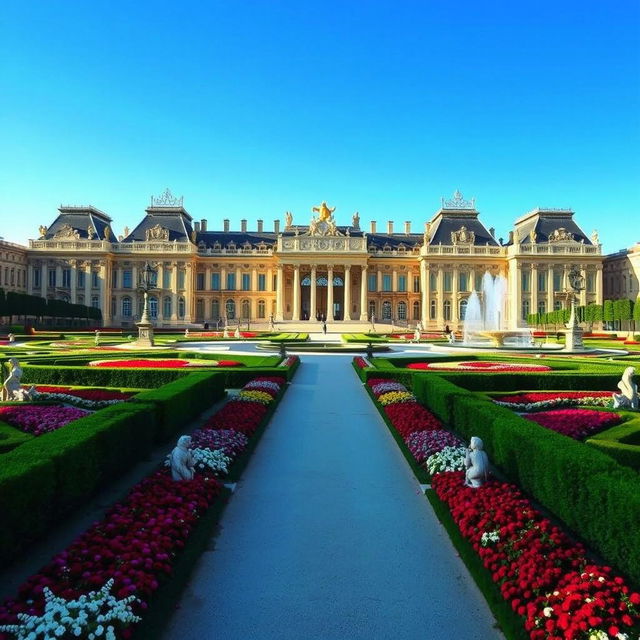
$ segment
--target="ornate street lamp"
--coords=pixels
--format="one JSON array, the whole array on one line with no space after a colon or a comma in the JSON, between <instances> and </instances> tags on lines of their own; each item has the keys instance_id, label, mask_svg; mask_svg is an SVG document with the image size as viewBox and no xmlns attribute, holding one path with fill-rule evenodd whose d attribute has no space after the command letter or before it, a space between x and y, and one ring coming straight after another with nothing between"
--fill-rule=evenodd
<instances>
[{"instance_id":1,"label":"ornate street lamp","mask_svg":"<svg viewBox=\"0 0 640 640\"><path fill-rule=\"evenodd\" d=\"M566 326L569 331L566 331L565 348L566 351L584 351L584 346L582 336L582 330L577 322L576 311L576 298L585 287L585 280L581 273L580 269L574 265L567 275L568 287L566 291L567 298L571 306L571 312L569 321Z\"/></svg>"},{"instance_id":2,"label":"ornate street lamp","mask_svg":"<svg viewBox=\"0 0 640 640\"><path fill-rule=\"evenodd\" d=\"M143 347L149 347L154 346L153 325L149 318L148 301L148 294L150 290L155 289L155 271L147 261L141 272L138 284L138 289L143 292L144 299L143 312L140 322L136 323L138 327L139 333L138 339L135 345Z\"/></svg>"}]
</instances>

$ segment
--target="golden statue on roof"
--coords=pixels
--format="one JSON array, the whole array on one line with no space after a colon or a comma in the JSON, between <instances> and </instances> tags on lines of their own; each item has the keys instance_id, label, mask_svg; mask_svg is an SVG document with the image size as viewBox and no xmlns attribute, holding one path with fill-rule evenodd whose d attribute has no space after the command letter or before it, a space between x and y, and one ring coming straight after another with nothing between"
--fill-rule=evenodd
<instances>
[{"instance_id":1,"label":"golden statue on roof","mask_svg":"<svg viewBox=\"0 0 640 640\"><path fill-rule=\"evenodd\" d=\"M321 205L312 207L312 212L318 212L319 221L326 221L331 218L331 214L332 215L336 208L334 207L332 208L328 207L326 201L322 201Z\"/></svg>"}]
</instances>

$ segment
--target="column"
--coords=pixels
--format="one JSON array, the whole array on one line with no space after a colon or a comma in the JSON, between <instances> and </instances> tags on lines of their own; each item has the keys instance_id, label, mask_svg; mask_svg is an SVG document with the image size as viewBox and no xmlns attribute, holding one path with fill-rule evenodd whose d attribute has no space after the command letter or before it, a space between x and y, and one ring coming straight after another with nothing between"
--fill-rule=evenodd
<instances>
[{"instance_id":1,"label":"column","mask_svg":"<svg viewBox=\"0 0 640 640\"><path fill-rule=\"evenodd\" d=\"M159 262L156 267L156 282L157 290L154 294L158 296L157 315L158 324L159 323L164 321L163 312L163 282L164 276L163 274L164 266L162 262Z\"/></svg>"},{"instance_id":2,"label":"column","mask_svg":"<svg viewBox=\"0 0 640 640\"><path fill-rule=\"evenodd\" d=\"M452 278L451 310L452 323L458 329L457 325L460 321L458 310L459 306L458 305L459 275L459 269L456 265L453 269Z\"/></svg>"},{"instance_id":3,"label":"column","mask_svg":"<svg viewBox=\"0 0 640 640\"><path fill-rule=\"evenodd\" d=\"M587 265L583 264L580 267L580 271L582 278L583 276L584 287L579 294L579 299L578 306L586 306L587 302L587 293L586 288L587 276L588 272L587 269Z\"/></svg>"},{"instance_id":4,"label":"column","mask_svg":"<svg viewBox=\"0 0 640 640\"><path fill-rule=\"evenodd\" d=\"M509 318L509 324L505 325L505 328L517 328L523 325L522 312L523 293L522 288L522 266L520 262L517 262L515 272L513 275L514 279L513 287L510 287L514 294L514 299L511 304L511 318Z\"/></svg>"},{"instance_id":5,"label":"column","mask_svg":"<svg viewBox=\"0 0 640 640\"><path fill-rule=\"evenodd\" d=\"M393 268L392 271L392 292L398 292L397 269Z\"/></svg>"},{"instance_id":6,"label":"column","mask_svg":"<svg viewBox=\"0 0 640 640\"><path fill-rule=\"evenodd\" d=\"M133 263L132 268L132 286L134 293L134 299L137 295L138 283L138 267L137 263ZM137 307L136 310L137 312Z\"/></svg>"},{"instance_id":7,"label":"column","mask_svg":"<svg viewBox=\"0 0 640 640\"><path fill-rule=\"evenodd\" d=\"M56 266L56 280L55 284L56 288L58 288L62 286L62 266L58 263Z\"/></svg>"},{"instance_id":8,"label":"column","mask_svg":"<svg viewBox=\"0 0 640 640\"><path fill-rule=\"evenodd\" d=\"M603 303L603 273L602 266L598 265L596 273L595 291L596 293L596 303L602 305Z\"/></svg>"},{"instance_id":9,"label":"column","mask_svg":"<svg viewBox=\"0 0 640 640\"><path fill-rule=\"evenodd\" d=\"M90 307L91 291L92 269L92 265L91 261L84 263L85 275L85 284L84 288L85 304ZM104 309L103 314L104 316Z\"/></svg>"},{"instance_id":10,"label":"column","mask_svg":"<svg viewBox=\"0 0 640 640\"><path fill-rule=\"evenodd\" d=\"M111 321L110 316L110 288L108 285L108 274L109 272L107 263L103 262L100 266L100 302L102 313L102 326L106 326L110 324ZM87 275L85 275L85 287L86 283ZM92 305L89 299L88 305Z\"/></svg>"},{"instance_id":11,"label":"column","mask_svg":"<svg viewBox=\"0 0 640 640\"><path fill-rule=\"evenodd\" d=\"M367 269L367 265L363 265L361 269L361 278L360 301L360 321L365 323L368 319L367 298L368 278Z\"/></svg>"},{"instance_id":12,"label":"column","mask_svg":"<svg viewBox=\"0 0 640 640\"><path fill-rule=\"evenodd\" d=\"M344 310L343 319L347 321L351 320L351 265L345 265L344 292Z\"/></svg>"},{"instance_id":13,"label":"column","mask_svg":"<svg viewBox=\"0 0 640 640\"><path fill-rule=\"evenodd\" d=\"M119 266L117 270L117 276L116 289L122 289L123 287L123 270L122 266Z\"/></svg>"},{"instance_id":14,"label":"column","mask_svg":"<svg viewBox=\"0 0 640 640\"><path fill-rule=\"evenodd\" d=\"M70 268L70 300L72 304L77 304L77 270L78 262L74 260L69 262ZM89 306L90 302L85 298L85 305Z\"/></svg>"},{"instance_id":15,"label":"column","mask_svg":"<svg viewBox=\"0 0 640 640\"><path fill-rule=\"evenodd\" d=\"M211 289L211 267L207 266L205 270L205 281L204 290L206 291L210 291Z\"/></svg>"},{"instance_id":16,"label":"column","mask_svg":"<svg viewBox=\"0 0 640 640\"><path fill-rule=\"evenodd\" d=\"M317 267L314 263L311 267L311 271L310 298L310 319L315 319L317 316Z\"/></svg>"},{"instance_id":17,"label":"column","mask_svg":"<svg viewBox=\"0 0 640 640\"><path fill-rule=\"evenodd\" d=\"M328 265L327 268L328 272L327 276L328 280L327 301L327 312L326 316L328 321L334 321L333 308L334 293L333 288L333 265Z\"/></svg>"},{"instance_id":18,"label":"column","mask_svg":"<svg viewBox=\"0 0 640 640\"><path fill-rule=\"evenodd\" d=\"M185 266L185 311L185 316L184 321L190 323L194 321L193 315L195 307L194 292L194 274L193 263L186 263Z\"/></svg>"},{"instance_id":19,"label":"column","mask_svg":"<svg viewBox=\"0 0 640 640\"><path fill-rule=\"evenodd\" d=\"M300 319L300 265L295 264L294 267L293 290L293 320L298 322Z\"/></svg>"},{"instance_id":20,"label":"column","mask_svg":"<svg viewBox=\"0 0 640 640\"><path fill-rule=\"evenodd\" d=\"M438 266L437 277L437 296L436 300L437 304L437 320L438 328L444 328L445 325L449 323L449 321L445 321L444 316L444 304L443 281L443 271L442 266Z\"/></svg>"},{"instance_id":21,"label":"column","mask_svg":"<svg viewBox=\"0 0 640 640\"><path fill-rule=\"evenodd\" d=\"M553 265L549 265L547 268L547 312L553 311L554 309L553 272Z\"/></svg>"},{"instance_id":22,"label":"column","mask_svg":"<svg viewBox=\"0 0 640 640\"><path fill-rule=\"evenodd\" d=\"M278 263L277 267L276 296L276 316L275 320L279 322L283 321L283 308L284 286L283 273L284 275L283 265Z\"/></svg>"},{"instance_id":23,"label":"column","mask_svg":"<svg viewBox=\"0 0 640 640\"><path fill-rule=\"evenodd\" d=\"M423 330L426 330L429 317L428 315L429 305L429 276L426 259L420 262L420 280L421 302L421 322Z\"/></svg>"},{"instance_id":24,"label":"column","mask_svg":"<svg viewBox=\"0 0 640 640\"><path fill-rule=\"evenodd\" d=\"M48 278L48 274L47 261L42 259L41 264L41 276L40 280L41 290L41 297L46 298L47 290Z\"/></svg>"},{"instance_id":25,"label":"column","mask_svg":"<svg viewBox=\"0 0 640 640\"><path fill-rule=\"evenodd\" d=\"M172 270L171 281L172 304L171 315L171 319L172 323L177 324L178 318L178 266L177 262L172 262L171 265Z\"/></svg>"},{"instance_id":26,"label":"column","mask_svg":"<svg viewBox=\"0 0 640 640\"><path fill-rule=\"evenodd\" d=\"M538 312L538 275L537 264L533 262L531 270L530 283L531 298L530 313L537 314Z\"/></svg>"}]
</instances>

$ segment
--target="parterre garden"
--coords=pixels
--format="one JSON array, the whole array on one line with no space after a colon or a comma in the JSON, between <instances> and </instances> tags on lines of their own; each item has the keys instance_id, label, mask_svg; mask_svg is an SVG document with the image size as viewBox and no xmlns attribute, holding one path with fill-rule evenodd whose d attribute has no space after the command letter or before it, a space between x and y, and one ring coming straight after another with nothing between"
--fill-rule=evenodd
<instances>
[{"instance_id":1,"label":"parterre garden","mask_svg":"<svg viewBox=\"0 0 640 640\"><path fill-rule=\"evenodd\" d=\"M640 631L640 539L637 534L640 521L640 414L612 408L611 398L625 366L634 365L635 357L613 360L558 357L513 357L492 355L488 357L456 356L437 358L355 358L352 364L419 480L429 486L425 493L489 603L508 639L557 640L565 639L616 640L638 639ZM464 485L465 456L471 436L481 437L495 472L490 481L477 490Z\"/></svg>"},{"instance_id":2,"label":"parterre garden","mask_svg":"<svg viewBox=\"0 0 640 640\"><path fill-rule=\"evenodd\" d=\"M92 338L82 337L32 341L23 346L8 346L0 356L4 364L9 356L18 358L23 371L22 384L36 388L33 399L25 403L0 402L0 569L29 554L30 548L47 536L52 528L83 508L99 492L151 455L160 455L156 469L136 483L88 529L24 582L17 592L0 599L0 638L155 638L164 615L171 610L230 493L225 484L237 480L300 362L296 357L233 355L170 350L140 352L112 351L116 339L103 337L97 349ZM192 430L191 450L196 462L196 476L191 482L174 482L162 458L171 450L178 435ZM70 341L82 344L59 346Z\"/></svg>"}]
</instances>

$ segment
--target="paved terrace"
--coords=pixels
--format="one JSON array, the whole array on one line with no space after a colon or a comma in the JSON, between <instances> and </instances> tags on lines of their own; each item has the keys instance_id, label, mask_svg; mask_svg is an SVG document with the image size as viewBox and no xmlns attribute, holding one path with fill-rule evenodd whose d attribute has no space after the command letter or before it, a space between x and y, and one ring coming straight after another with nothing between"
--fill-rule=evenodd
<instances>
[{"instance_id":1,"label":"paved terrace","mask_svg":"<svg viewBox=\"0 0 640 640\"><path fill-rule=\"evenodd\" d=\"M371 639L489 640L502 638L487 606L432 511L407 464L350 365L351 356L303 354L303 362L260 443L221 520L220 534L200 560L163 640L217 637L227 640ZM328 341L339 337L314 333L310 338Z\"/></svg>"}]
</instances>

